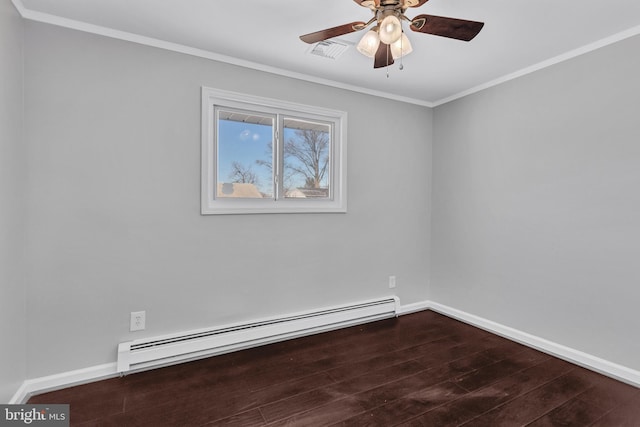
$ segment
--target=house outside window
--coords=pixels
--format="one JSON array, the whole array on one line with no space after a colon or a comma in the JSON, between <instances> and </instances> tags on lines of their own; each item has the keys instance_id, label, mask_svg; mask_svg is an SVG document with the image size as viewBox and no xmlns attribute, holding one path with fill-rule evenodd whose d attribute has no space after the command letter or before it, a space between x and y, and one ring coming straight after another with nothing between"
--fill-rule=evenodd
<instances>
[{"instance_id":1,"label":"house outside window","mask_svg":"<svg viewBox=\"0 0 640 427\"><path fill-rule=\"evenodd\" d=\"M339 111L207 88L202 88L202 214L300 213L335 213L346 212L346 113Z\"/></svg>"}]
</instances>

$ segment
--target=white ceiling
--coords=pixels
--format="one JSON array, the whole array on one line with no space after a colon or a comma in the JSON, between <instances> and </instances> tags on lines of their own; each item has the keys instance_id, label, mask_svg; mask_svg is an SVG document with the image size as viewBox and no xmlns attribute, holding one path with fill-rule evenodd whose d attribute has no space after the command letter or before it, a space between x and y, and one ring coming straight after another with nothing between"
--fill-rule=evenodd
<instances>
[{"instance_id":1,"label":"white ceiling","mask_svg":"<svg viewBox=\"0 0 640 427\"><path fill-rule=\"evenodd\" d=\"M457 97L627 37L640 34L640 0L431 0L419 8L410 8L406 14L410 19L419 14L430 14L485 22L484 28L474 40L466 42L406 31L415 51L404 59L404 69L400 70L396 64L387 69L372 69L373 61L363 56L352 46L336 60L307 54L310 46L299 40L299 35L355 21L368 21L373 13L350 0L14 0L15 5L25 18L99 33L181 51L265 70L431 106ZM358 32L338 39L355 45L364 32Z\"/></svg>"}]
</instances>

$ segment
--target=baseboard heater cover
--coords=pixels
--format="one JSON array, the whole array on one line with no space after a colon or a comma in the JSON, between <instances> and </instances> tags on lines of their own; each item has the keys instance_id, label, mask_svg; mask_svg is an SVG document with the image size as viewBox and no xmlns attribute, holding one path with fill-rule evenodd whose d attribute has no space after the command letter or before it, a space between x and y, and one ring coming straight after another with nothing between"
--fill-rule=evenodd
<instances>
[{"instance_id":1,"label":"baseboard heater cover","mask_svg":"<svg viewBox=\"0 0 640 427\"><path fill-rule=\"evenodd\" d=\"M245 323L237 323L223 326L125 342L118 344L117 372L122 373L147 369L231 352L285 340L397 316L400 311L399 297L392 296L379 299L364 301L352 304L329 307L305 312L256 320Z\"/></svg>"}]
</instances>

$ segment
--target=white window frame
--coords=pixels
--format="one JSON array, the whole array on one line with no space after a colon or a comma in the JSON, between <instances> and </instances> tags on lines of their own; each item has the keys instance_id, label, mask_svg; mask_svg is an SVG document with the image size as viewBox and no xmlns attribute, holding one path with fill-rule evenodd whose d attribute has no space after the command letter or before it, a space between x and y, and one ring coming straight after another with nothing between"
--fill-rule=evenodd
<instances>
[{"instance_id":1,"label":"white window frame","mask_svg":"<svg viewBox=\"0 0 640 427\"><path fill-rule=\"evenodd\" d=\"M347 209L347 187L346 148L347 116L346 112L233 92L218 89L202 87L202 117L201 154L202 158L201 183L201 211L202 215L217 214L303 213L345 213ZM330 124L332 128L332 140L330 160L329 197L320 199L290 198L279 198L277 194L272 198L232 198L216 197L217 181L217 172L216 109L226 107L302 119L317 120ZM274 140L274 147L283 147L283 142ZM276 148L276 157L281 158L282 153L281 148ZM273 166L279 169L283 163L279 161ZM278 138L283 138L282 130Z\"/></svg>"}]
</instances>

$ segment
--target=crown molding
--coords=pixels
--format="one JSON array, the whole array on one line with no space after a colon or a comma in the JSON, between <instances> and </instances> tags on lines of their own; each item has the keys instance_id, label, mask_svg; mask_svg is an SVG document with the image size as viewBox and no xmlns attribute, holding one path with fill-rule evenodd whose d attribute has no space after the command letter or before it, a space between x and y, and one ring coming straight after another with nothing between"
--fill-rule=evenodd
<instances>
[{"instance_id":1,"label":"crown molding","mask_svg":"<svg viewBox=\"0 0 640 427\"><path fill-rule=\"evenodd\" d=\"M53 25L85 32L175 52L282 76L383 98L426 107L433 108L535 72L615 43L640 34L640 25L538 63L447 97L432 102L424 100L402 96L312 76L237 58L219 54L209 51L169 42L131 33L86 23L28 9L24 5L21 0L11 0L17 10L24 19Z\"/></svg>"},{"instance_id":2,"label":"crown molding","mask_svg":"<svg viewBox=\"0 0 640 427\"><path fill-rule=\"evenodd\" d=\"M370 89L312 76L237 58L179 44L148 37L133 33L117 30L28 9L24 5L21 0L11 0L23 19L57 26L138 44L148 46L228 64L295 79L351 91L406 103L429 107L434 106L431 102Z\"/></svg>"},{"instance_id":3,"label":"crown molding","mask_svg":"<svg viewBox=\"0 0 640 427\"><path fill-rule=\"evenodd\" d=\"M592 43L570 51L501 77L471 88L440 100L433 102L431 107L436 107L501 84L535 72L585 54L640 34L640 25L624 31L623 31Z\"/></svg>"}]
</instances>

